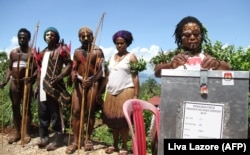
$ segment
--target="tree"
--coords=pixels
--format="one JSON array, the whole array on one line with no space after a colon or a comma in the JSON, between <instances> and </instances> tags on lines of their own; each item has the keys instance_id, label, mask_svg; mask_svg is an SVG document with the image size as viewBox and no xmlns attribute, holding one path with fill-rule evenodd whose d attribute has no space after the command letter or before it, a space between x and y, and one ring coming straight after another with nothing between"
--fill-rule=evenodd
<instances>
[{"instance_id":1,"label":"tree","mask_svg":"<svg viewBox=\"0 0 250 155\"><path fill-rule=\"evenodd\" d=\"M152 78L148 78L146 81L141 84L140 89L140 95L139 95L141 99L146 100L146 101L150 98L154 96L160 96L160 91L161 87L159 83L158 84L156 80Z\"/></svg>"}]
</instances>

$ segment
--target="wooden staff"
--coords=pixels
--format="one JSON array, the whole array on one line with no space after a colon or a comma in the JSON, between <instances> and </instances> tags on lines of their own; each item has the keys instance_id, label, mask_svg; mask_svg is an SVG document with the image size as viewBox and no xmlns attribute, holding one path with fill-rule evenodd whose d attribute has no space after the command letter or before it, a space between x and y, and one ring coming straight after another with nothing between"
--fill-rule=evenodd
<instances>
[{"instance_id":1,"label":"wooden staff","mask_svg":"<svg viewBox=\"0 0 250 155\"><path fill-rule=\"evenodd\" d=\"M104 14L105 16L104 12L101 17L101 19L99 23L93 39L90 50L90 54L89 58L87 54L87 66L83 76L83 80L86 80L88 77L89 72L89 68L91 61L92 53L94 49L95 45L95 43L99 29L102 22L104 18ZM79 151L81 142L82 129L82 126L84 126L84 112L85 100L85 96L87 95L84 88L83 87L82 96L81 112L80 121L79 137L78 140L78 153L79 155Z\"/></svg>"},{"instance_id":2,"label":"wooden staff","mask_svg":"<svg viewBox=\"0 0 250 155\"><path fill-rule=\"evenodd\" d=\"M21 138L21 145L24 145L24 136L26 131L27 117L27 109L29 105L27 103L28 100L29 102L28 95L30 95L30 85L31 87L30 83L24 83L24 89L23 98L22 115L22 121ZM30 65L32 69L34 67L32 66L31 65L31 59L33 47L34 47L37 36L39 25L39 21L36 26L35 32L29 49L28 52L28 57L26 69L25 76L25 78L28 78L30 74L33 74L31 73L30 72Z\"/></svg>"}]
</instances>

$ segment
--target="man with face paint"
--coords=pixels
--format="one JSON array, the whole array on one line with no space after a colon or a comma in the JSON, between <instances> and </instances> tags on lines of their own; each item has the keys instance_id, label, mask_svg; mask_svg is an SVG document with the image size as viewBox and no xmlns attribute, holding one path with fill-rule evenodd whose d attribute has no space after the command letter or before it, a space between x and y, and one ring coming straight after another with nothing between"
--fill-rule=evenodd
<instances>
[{"instance_id":1,"label":"man with face paint","mask_svg":"<svg viewBox=\"0 0 250 155\"><path fill-rule=\"evenodd\" d=\"M84 138L84 150L89 151L93 149L93 145L90 139L94 127L95 119L95 112L97 111L98 103L97 102L102 100L102 92L99 88L99 85L103 78L104 74L104 55L102 49L94 45L93 44L93 33L91 29L87 27L81 27L78 33L79 41L81 42L81 46L74 51L73 62L73 69L71 73L71 77L74 84L74 88L72 96L72 108L73 112L72 123L74 138L73 143L67 147L66 152L67 154L71 154L75 152L78 148L79 144L79 132L85 129L86 135ZM84 109L83 113L84 119L81 123L81 112L82 108ZM82 128L80 131L80 126ZM81 106L84 104L84 107ZM86 129L83 127L86 126Z\"/></svg>"},{"instance_id":2,"label":"man with face paint","mask_svg":"<svg viewBox=\"0 0 250 155\"><path fill-rule=\"evenodd\" d=\"M48 46L40 53L41 61L39 63L41 67L40 72L38 72L37 85L37 90L39 90L38 101L38 110L39 120L40 124L39 129L40 140L37 144L40 149L46 147L47 151L52 151L63 145L63 120L62 116L60 112L61 105L70 104L71 100L71 95L67 92L63 78L69 75L71 71L72 67L72 61L70 57L70 52L68 48L63 43L59 43L60 35L56 28L50 27L45 30L44 35L44 39ZM51 127L55 132L55 138L53 142L49 144L49 131L48 131L51 122Z\"/></svg>"},{"instance_id":3,"label":"man with face paint","mask_svg":"<svg viewBox=\"0 0 250 155\"><path fill-rule=\"evenodd\" d=\"M8 139L8 143L11 144L20 140L21 138L21 125L22 121L21 110L20 104L21 106L24 95L28 96L27 110L26 125L24 133L24 143L26 144L30 142L31 138L29 134L29 132L31 125L32 118L31 109L31 103L32 89L28 93L30 94L24 94L24 86L25 82L31 83L32 85L35 81L36 73L36 66L33 62L33 56L32 54L30 60L30 65L32 70L30 70L31 74L31 76L27 77L25 77L28 58L28 52L31 51L30 46L29 48L29 43L31 36L30 31L29 31L25 28L21 28L18 32L17 36L18 38L19 47L16 48L11 51L9 57L9 62L8 69L7 71L5 80L0 84L0 88L2 88L7 84L9 80L11 80L9 93L12 104L13 118L14 125L16 132Z\"/></svg>"},{"instance_id":4,"label":"man with face paint","mask_svg":"<svg viewBox=\"0 0 250 155\"><path fill-rule=\"evenodd\" d=\"M185 52L181 52L174 57L171 62L163 64L160 64L156 65L155 70L155 76L160 78L161 74L161 69L197 69L220 70L229 70L230 68L229 64L224 61L221 61L207 54L202 51L202 44L205 38L205 31L202 26L202 24L197 18L190 16L188 16L184 18L176 25L175 34L174 32L175 37L175 41L177 44L179 50Z\"/></svg>"}]
</instances>

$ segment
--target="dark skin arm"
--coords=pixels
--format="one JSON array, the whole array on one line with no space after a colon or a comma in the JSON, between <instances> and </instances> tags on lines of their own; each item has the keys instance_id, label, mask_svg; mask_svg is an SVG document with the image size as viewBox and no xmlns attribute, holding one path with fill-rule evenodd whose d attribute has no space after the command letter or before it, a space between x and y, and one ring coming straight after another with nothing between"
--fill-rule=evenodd
<instances>
[{"instance_id":1,"label":"dark skin arm","mask_svg":"<svg viewBox=\"0 0 250 155\"><path fill-rule=\"evenodd\" d=\"M92 78L88 78L88 79L82 81L82 83L83 87L87 87L85 88L89 87L95 82L99 81L99 80L102 76L103 72L102 68L102 64L104 60L104 56L102 50L97 49L96 51L95 49L96 54L95 52L96 57L97 57L93 63L92 68L93 70L92 71L93 73Z\"/></svg>"},{"instance_id":2,"label":"dark skin arm","mask_svg":"<svg viewBox=\"0 0 250 155\"><path fill-rule=\"evenodd\" d=\"M103 103L102 96L102 95L105 91L106 89L106 85L108 81L108 74L106 74L105 77L101 78L99 81L99 85L97 93L96 100L98 103Z\"/></svg>"},{"instance_id":3,"label":"dark skin arm","mask_svg":"<svg viewBox=\"0 0 250 155\"><path fill-rule=\"evenodd\" d=\"M67 62L67 65L66 66L59 75L51 79L51 85L53 85L57 83L58 81L62 80L65 76L69 75L72 69L72 62L71 61Z\"/></svg>"},{"instance_id":4,"label":"dark skin arm","mask_svg":"<svg viewBox=\"0 0 250 155\"><path fill-rule=\"evenodd\" d=\"M37 69L37 65L35 61L34 61L33 54L31 58L32 59L33 59L33 61L31 61L30 65L32 66L32 70L30 71L32 71L31 76L25 77L24 80L26 84L30 83L34 83L36 81L37 73L38 73Z\"/></svg>"},{"instance_id":5,"label":"dark skin arm","mask_svg":"<svg viewBox=\"0 0 250 155\"><path fill-rule=\"evenodd\" d=\"M155 78L156 77L161 77L161 69L171 69L172 67L172 65L170 61L169 63L165 63L157 64L154 69Z\"/></svg>"},{"instance_id":6,"label":"dark skin arm","mask_svg":"<svg viewBox=\"0 0 250 155\"><path fill-rule=\"evenodd\" d=\"M229 64L224 61L221 61L209 55L206 55L206 56L202 62L201 63L201 67L206 69L219 70L230 70L230 68Z\"/></svg>"},{"instance_id":7,"label":"dark skin arm","mask_svg":"<svg viewBox=\"0 0 250 155\"><path fill-rule=\"evenodd\" d=\"M5 80L0 84L0 88L4 88L4 87L8 82L10 79L12 72L12 63L13 65L12 55L14 54L13 51L10 53L10 58L7 71L6 74Z\"/></svg>"},{"instance_id":8,"label":"dark skin arm","mask_svg":"<svg viewBox=\"0 0 250 155\"><path fill-rule=\"evenodd\" d=\"M138 72L134 73L132 73L132 77L134 85L135 92L134 97L134 98L138 98L139 96L139 87L140 89L139 81ZM131 57L131 62L136 62L137 64L138 61L136 57L134 57L136 56L132 54Z\"/></svg>"},{"instance_id":9,"label":"dark skin arm","mask_svg":"<svg viewBox=\"0 0 250 155\"><path fill-rule=\"evenodd\" d=\"M61 49L62 50L61 54L57 55L59 56L58 63L59 62L57 65L59 65L60 62L59 61L63 61L61 63L65 64L66 66L59 75L56 76L51 79L51 85L54 85L68 75L69 75L72 69L72 60L70 58L70 54L68 53L71 53L67 50L66 45L63 45Z\"/></svg>"},{"instance_id":10,"label":"dark skin arm","mask_svg":"<svg viewBox=\"0 0 250 155\"><path fill-rule=\"evenodd\" d=\"M5 80L1 83L0 84L0 88L4 88L6 84L7 84L10 79L11 74L11 70L8 68L6 75L6 76Z\"/></svg>"}]
</instances>

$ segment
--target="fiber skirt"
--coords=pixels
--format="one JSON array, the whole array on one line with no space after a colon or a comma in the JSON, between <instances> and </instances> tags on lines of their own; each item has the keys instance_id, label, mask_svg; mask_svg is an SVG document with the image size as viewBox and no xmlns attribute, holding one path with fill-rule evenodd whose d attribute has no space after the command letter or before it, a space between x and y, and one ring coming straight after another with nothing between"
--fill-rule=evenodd
<instances>
[{"instance_id":1,"label":"fiber skirt","mask_svg":"<svg viewBox=\"0 0 250 155\"><path fill-rule=\"evenodd\" d=\"M128 126L127 122L124 116L123 109L123 105L126 100L134 97L134 88L125 88L120 94L116 95L112 95L108 93L107 94L106 99L103 106L103 122L110 128L127 128Z\"/></svg>"}]
</instances>

